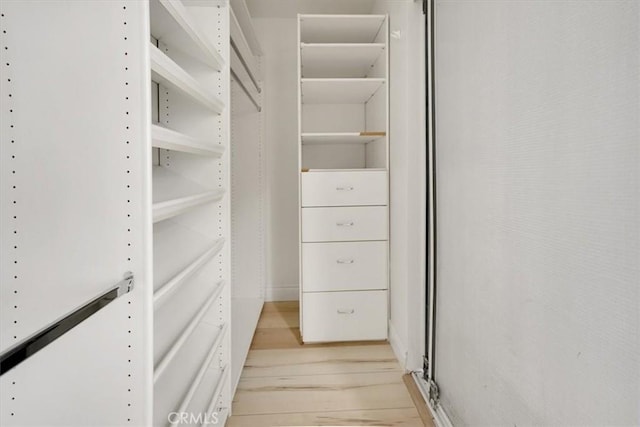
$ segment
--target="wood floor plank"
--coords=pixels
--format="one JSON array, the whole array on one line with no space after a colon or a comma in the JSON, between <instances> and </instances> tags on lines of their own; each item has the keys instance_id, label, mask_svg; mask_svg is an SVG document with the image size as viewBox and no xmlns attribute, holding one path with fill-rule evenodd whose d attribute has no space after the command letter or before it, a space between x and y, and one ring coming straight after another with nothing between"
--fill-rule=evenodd
<instances>
[{"instance_id":1,"label":"wood floor plank","mask_svg":"<svg viewBox=\"0 0 640 427\"><path fill-rule=\"evenodd\" d=\"M367 345L380 345L386 341L369 341L339 342L308 344L303 344L300 334L299 328L266 328L256 329L251 346L251 350L278 349L313 348L315 347Z\"/></svg>"},{"instance_id":2,"label":"wood floor plank","mask_svg":"<svg viewBox=\"0 0 640 427\"><path fill-rule=\"evenodd\" d=\"M260 328L255 331L251 347L252 350L270 349L284 349L299 348L303 345L300 339L299 328Z\"/></svg>"},{"instance_id":3,"label":"wood floor plank","mask_svg":"<svg viewBox=\"0 0 640 427\"><path fill-rule=\"evenodd\" d=\"M428 421L425 414L418 412L408 388L403 381L403 373L388 342L360 342L303 344L300 337L298 311L299 305L297 301L265 303L233 403L233 415L226 424L232 427L305 426L434 426L429 423L423 424L421 416Z\"/></svg>"},{"instance_id":4,"label":"wood floor plank","mask_svg":"<svg viewBox=\"0 0 640 427\"><path fill-rule=\"evenodd\" d=\"M424 426L415 408L396 409L321 412L295 413L267 415L256 415L234 416L230 418L227 426L232 427L300 426L390 426L413 427Z\"/></svg>"},{"instance_id":5,"label":"wood floor plank","mask_svg":"<svg viewBox=\"0 0 640 427\"><path fill-rule=\"evenodd\" d=\"M265 302L263 308L262 313L274 312L294 312L299 313L299 301L282 301L280 302Z\"/></svg>"},{"instance_id":6,"label":"wood floor plank","mask_svg":"<svg viewBox=\"0 0 640 427\"><path fill-rule=\"evenodd\" d=\"M258 329L271 328L295 328L299 327L299 314L295 311L268 311L262 313L257 326Z\"/></svg>"},{"instance_id":7,"label":"wood floor plank","mask_svg":"<svg viewBox=\"0 0 640 427\"><path fill-rule=\"evenodd\" d=\"M412 399L415 406L424 426L429 427L435 427L435 421L432 416L430 411L411 374L405 374L402 378Z\"/></svg>"},{"instance_id":8,"label":"wood floor plank","mask_svg":"<svg viewBox=\"0 0 640 427\"><path fill-rule=\"evenodd\" d=\"M307 348L259 350L254 350L249 353L243 372L243 378L274 376L310 375L317 375L364 372L402 372L393 352L388 344L377 344L379 345L356 346L315 347Z\"/></svg>"},{"instance_id":9,"label":"wood floor plank","mask_svg":"<svg viewBox=\"0 0 640 427\"><path fill-rule=\"evenodd\" d=\"M375 373L365 373L328 375L246 378L241 378L233 403L234 415L287 413L295 409L296 412L311 412L345 410L385 409L396 408L415 408L408 392L398 372L379 372Z\"/></svg>"}]
</instances>

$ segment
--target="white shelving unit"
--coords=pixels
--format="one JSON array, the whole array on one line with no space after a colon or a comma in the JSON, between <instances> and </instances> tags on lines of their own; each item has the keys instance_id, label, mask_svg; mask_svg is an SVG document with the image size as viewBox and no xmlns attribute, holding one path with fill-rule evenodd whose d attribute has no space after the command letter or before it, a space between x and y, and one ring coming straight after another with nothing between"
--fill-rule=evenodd
<instances>
[{"instance_id":1,"label":"white shelving unit","mask_svg":"<svg viewBox=\"0 0 640 427\"><path fill-rule=\"evenodd\" d=\"M304 342L387 339L388 281L388 169L389 165L388 60L388 18L384 15L299 15L299 56L298 60L299 98L300 234L301 332Z\"/></svg>"},{"instance_id":2,"label":"white shelving unit","mask_svg":"<svg viewBox=\"0 0 640 427\"><path fill-rule=\"evenodd\" d=\"M232 285L231 290L231 337L232 341L230 379L232 392L236 389L264 302L264 291L266 284L266 195L265 160L263 142L262 87L260 49L244 0L232 0L230 29L231 45L231 164L232 168L231 185L231 245L232 249L231 270Z\"/></svg>"},{"instance_id":3,"label":"white shelving unit","mask_svg":"<svg viewBox=\"0 0 640 427\"><path fill-rule=\"evenodd\" d=\"M176 0L151 0L150 5L151 33L150 60L153 97L151 130L153 171L154 289L154 392L153 425L168 425L168 413L191 410L195 413L204 413L209 408L219 414L228 413L232 397L228 379L231 347L230 255L229 138L229 8L222 4L188 5Z\"/></svg>"},{"instance_id":4,"label":"white shelving unit","mask_svg":"<svg viewBox=\"0 0 640 427\"><path fill-rule=\"evenodd\" d=\"M119 0L97 2L53 0L45 2L1 2L2 86L1 207L2 252L0 290L0 348L3 354L3 370L0 382L0 425L173 425L167 415L181 411L202 415L222 426L231 412L232 395L251 341L264 298L264 191L260 104L261 83L257 41L244 0L232 0L237 12L233 14L227 1ZM29 347L32 335L71 323L75 325L56 341L45 335L45 348L6 372L5 355ZM89 307L100 310L86 318L78 319ZM235 126L231 127L232 91ZM232 199L231 188L242 191ZM232 134L237 147L229 146ZM238 253L231 259L232 244Z\"/></svg>"},{"instance_id":5,"label":"white shelving unit","mask_svg":"<svg viewBox=\"0 0 640 427\"><path fill-rule=\"evenodd\" d=\"M152 348L151 271L151 169L149 141L150 92L148 58L148 3L135 1L75 2L53 0L41 2L0 1L1 78L0 83L0 255L0 352L3 360L0 381L0 424L4 426L83 425L151 425L151 382L150 373ZM31 338L55 325L58 334L68 325L76 325L57 339L51 336L40 342L45 347L6 371L5 354L32 342ZM107 302L102 296L122 282L125 276L131 277L129 291ZM99 311L78 323L77 310L100 300Z\"/></svg>"}]
</instances>

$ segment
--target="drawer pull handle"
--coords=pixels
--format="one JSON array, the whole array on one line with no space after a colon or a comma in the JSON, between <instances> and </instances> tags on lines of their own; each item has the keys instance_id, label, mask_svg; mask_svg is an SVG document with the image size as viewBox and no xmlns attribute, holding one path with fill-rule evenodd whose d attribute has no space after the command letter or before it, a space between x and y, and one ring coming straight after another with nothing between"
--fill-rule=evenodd
<instances>
[{"instance_id":1,"label":"drawer pull handle","mask_svg":"<svg viewBox=\"0 0 640 427\"><path fill-rule=\"evenodd\" d=\"M353 264L355 262L354 259L338 259L335 261L339 264Z\"/></svg>"},{"instance_id":2,"label":"drawer pull handle","mask_svg":"<svg viewBox=\"0 0 640 427\"><path fill-rule=\"evenodd\" d=\"M355 309L337 309L337 313L339 314L346 315L354 314L355 313Z\"/></svg>"},{"instance_id":3,"label":"drawer pull handle","mask_svg":"<svg viewBox=\"0 0 640 427\"><path fill-rule=\"evenodd\" d=\"M339 186L341 187L336 187L336 190L339 191L353 191L354 189L354 187L352 186Z\"/></svg>"},{"instance_id":4,"label":"drawer pull handle","mask_svg":"<svg viewBox=\"0 0 640 427\"><path fill-rule=\"evenodd\" d=\"M354 226L354 222L352 221L346 221L342 222L337 222L336 225L342 227L350 227Z\"/></svg>"}]
</instances>

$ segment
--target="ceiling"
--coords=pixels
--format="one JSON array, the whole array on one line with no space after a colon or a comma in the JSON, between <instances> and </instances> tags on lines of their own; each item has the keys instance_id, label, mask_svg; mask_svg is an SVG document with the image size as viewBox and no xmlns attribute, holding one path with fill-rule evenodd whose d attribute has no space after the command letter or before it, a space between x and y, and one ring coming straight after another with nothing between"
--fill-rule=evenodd
<instances>
[{"instance_id":1,"label":"ceiling","mask_svg":"<svg viewBox=\"0 0 640 427\"><path fill-rule=\"evenodd\" d=\"M374 0L246 0L247 6L253 18L295 18L298 13L307 14L368 14L372 12Z\"/></svg>"}]
</instances>

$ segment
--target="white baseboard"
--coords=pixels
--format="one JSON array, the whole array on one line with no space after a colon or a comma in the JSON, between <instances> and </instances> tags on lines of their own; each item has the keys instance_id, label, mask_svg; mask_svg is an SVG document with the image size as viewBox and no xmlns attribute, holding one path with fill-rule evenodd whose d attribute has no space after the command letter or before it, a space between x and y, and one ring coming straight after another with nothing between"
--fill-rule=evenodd
<instances>
[{"instance_id":1,"label":"white baseboard","mask_svg":"<svg viewBox=\"0 0 640 427\"><path fill-rule=\"evenodd\" d=\"M299 287L296 283L295 285L282 286L272 287L267 286L265 293L265 301L271 302L272 301L295 301L299 300Z\"/></svg>"},{"instance_id":2,"label":"white baseboard","mask_svg":"<svg viewBox=\"0 0 640 427\"><path fill-rule=\"evenodd\" d=\"M407 366L408 348L406 344L401 340L393 323L389 321L388 331L389 333L389 342L396 357L399 363L403 370L407 371Z\"/></svg>"}]
</instances>

